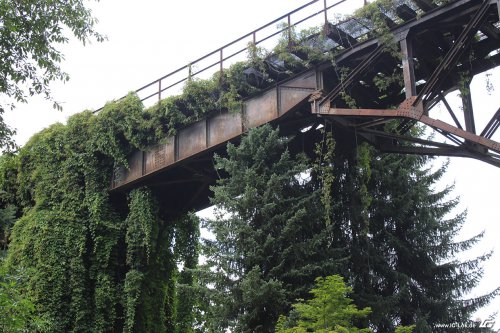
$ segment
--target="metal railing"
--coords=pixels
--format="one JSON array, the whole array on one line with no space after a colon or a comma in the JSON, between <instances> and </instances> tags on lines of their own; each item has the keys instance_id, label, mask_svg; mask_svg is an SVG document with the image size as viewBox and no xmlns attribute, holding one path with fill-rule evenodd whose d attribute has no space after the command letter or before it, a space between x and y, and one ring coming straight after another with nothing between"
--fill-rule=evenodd
<instances>
[{"instance_id":1,"label":"metal railing","mask_svg":"<svg viewBox=\"0 0 500 333\"><path fill-rule=\"evenodd\" d=\"M156 96L159 102L162 98L162 93L198 75L218 66L221 73L224 71L224 63L249 49L248 43L245 47L226 55L224 51L244 40L251 37L251 43L256 46L282 33L287 32L289 41L291 41L293 28L320 15L324 15L324 24L328 23L328 11L333 8L347 1L348 0L339 0L331 5L327 5L327 0L313 0L298 8L285 14L270 22L244 35L221 47L159 78L135 90L135 93L139 95L146 92L146 96L139 98L143 102ZM312 13L296 22L292 22L292 15L297 13L319 2L323 2L322 9ZM276 24L286 18L286 26L260 38L257 38L258 33L271 26ZM193 72L192 69L204 61L219 53L219 59ZM164 86L164 80L175 77L173 76L183 71L188 71L187 75ZM148 88L150 91L155 85L158 88L152 93L147 93ZM102 110L102 107L93 112L97 113ZM126 97L124 96L118 99L118 101Z\"/></svg>"}]
</instances>

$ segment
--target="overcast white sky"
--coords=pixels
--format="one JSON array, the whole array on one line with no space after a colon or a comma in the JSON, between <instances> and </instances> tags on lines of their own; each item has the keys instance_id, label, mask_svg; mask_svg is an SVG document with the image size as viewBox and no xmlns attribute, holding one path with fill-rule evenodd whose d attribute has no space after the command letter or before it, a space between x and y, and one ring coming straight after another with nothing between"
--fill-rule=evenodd
<instances>
[{"instance_id":1,"label":"overcast white sky","mask_svg":"<svg viewBox=\"0 0 500 333\"><path fill-rule=\"evenodd\" d=\"M5 114L6 122L18 130L17 141L23 145L29 137L43 128L57 121L64 122L68 115L88 109L97 109L107 101L118 98L135 89L158 78L300 6L306 4L307 0L255 0L251 1L219 0L206 1L198 0L168 1L154 0L104 0L91 4L95 15L100 21L99 30L110 38L102 44L93 43L84 47L74 41L62 47L66 57L63 67L70 75L70 81L65 84L52 84L53 95L65 107L63 112L53 111L51 104L40 98L34 98L26 105L19 105L15 111ZM473 253L483 253L495 248L500 252L498 241L500 217L499 201L500 195L500 169L474 160L452 157L448 173L439 187L454 183L456 187L454 194L461 197L460 209L468 209L468 219L462 233L464 237L471 236L481 231L486 230L485 238ZM476 115L481 116L476 125L480 131L499 106L500 82L500 71L495 69L490 77L496 90L490 95L485 93L484 76L473 81L473 99ZM496 253L485 267L485 277L475 294L487 292L500 285L500 253ZM478 315L484 319L487 313L500 311L500 298ZM349 5L338 9L344 13L349 13L352 5L362 6L363 0L348 0ZM436 164L442 163L445 159L437 159ZM495 327L500 329L500 317ZM318 10L323 1L318 1ZM500 140L498 132L495 139Z\"/></svg>"}]
</instances>

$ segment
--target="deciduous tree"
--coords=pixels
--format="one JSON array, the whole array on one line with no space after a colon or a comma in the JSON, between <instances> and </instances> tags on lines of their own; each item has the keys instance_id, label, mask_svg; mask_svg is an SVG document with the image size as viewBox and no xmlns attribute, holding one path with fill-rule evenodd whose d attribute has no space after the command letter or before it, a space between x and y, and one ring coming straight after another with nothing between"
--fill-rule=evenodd
<instances>
[{"instance_id":1,"label":"deciduous tree","mask_svg":"<svg viewBox=\"0 0 500 333\"><path fill-rule=\"evenodd\" d=\"M102 41L106 38L95 30L97 20L93 17L90 9L85 6L86 0L29 0L17 1L1 0L0 5L0 67L0 94L10 99L10 101L0 103L0 116L6 106L14 107L14 102L26 102L28 96L41 94L51 101L50 81L58 80L67 81L70 76L59 66L64 57L60 49L60 45L68 42L71 36L76 38L85 44L92 40ZM5 145L11 143L9 139L14 132L0 118L0 144ZM54 108L61 107L54 100Z\"/></svg>"}]
</instances>

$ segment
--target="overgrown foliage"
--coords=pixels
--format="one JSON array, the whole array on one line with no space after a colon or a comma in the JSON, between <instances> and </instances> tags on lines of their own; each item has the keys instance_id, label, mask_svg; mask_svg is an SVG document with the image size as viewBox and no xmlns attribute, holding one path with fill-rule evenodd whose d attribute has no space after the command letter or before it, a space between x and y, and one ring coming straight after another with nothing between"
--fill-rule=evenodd
<instances>
[{"instance_id":1,"label":"overgrown foliage","mask_svg":"<svg viewBox=\"0 0 500 333\"><path fill-rule=\"evenodd\" d=\"M235 332L273 332L268 323L276 323L276 308L287 314L296 298L309 299L304 287L311 288L314 275L342 274L352 286L352 299L359 308L372 308L371 313L357 319L356 326L370 327L376 332L428 332L445 323L471 324L471 315L499 293L498 289L482 296L466 299L466 294L479 282L482 275L481 264L488 259L489 254L462 262L455 259L458 254L469 249L481 238L481 234L464 241L455 241L466 215L449 216L458 201L448 199L451 189L433 190L433 186L445 172L445 166L433 172L428 168L428 157L379 154L367 145L357 144L355 138L344 132L338 134L327 125L320 156L311 162L289 154L286 147L290 139L277 136L279 131L264 127L251 130L238 147L228 145L228 157L216 159L216 167L227 172L229 177L220 181L214 189L214 202L221 210L216 219L206 222L216 239L206 241L209 272L207 296L210 306L205 320L207 331L216 332L230 326ZM297 311L291 311L287 320L282 319L280 329L292 332L315 328L304 323L294 327L299 322Z\"/></svg>"},{"instance_id":2,"label":"overgrown foliage","mask_svg":"<svg viewBox=\"0 0 500 333\"><path fill-rule=\"evenodd\" d=\"M378 154L348 133L338 133L332 124L324 128L313 159L288 151L292 138L279 136L279 131L266 126L254 129L244 136L240 145L228 145L227 156L215 157L215 167L229 175L216 184L212 203L218 206L216 217L205 224L215 237L204 241L203 247L206 263L198 268L199 229L197 216L187 212L168 212L162 209L161 198L150 188L139 188L131 191L126 198L109 194L110 177L117 166L127 165L127 156L136 149L144 149L175 134L177 130L214 112L241 110L242 99L262 89L247 82L246 69L269 70L269 58L257 48L250 48L250 62L238 63L209 80L188 80L182 95L167 98L146 111L135 95L107 105L97 116L88 111L69 118L67 125L57 124L37 134L16 154L4 155L0 161L0 238L3 253L8 248L6 275L23 268L29 272L18 294L9 294L10 299L26 300L27 311L9 316L22 318L19 328L39 314L45 332L220 332L227 328L240 332L272 332L280 314L289 313L297 299L307 299L316 277L337 274L345 276L351 285L354 304L373 311L355 310L344 296L349 291L340 280L319 279L315 295L332 294L337 296L323 300L357 315L356 327L372 327L375 332L411 331L425 332L438 323L468 321L472 312L487 303L496 293L468 300L461 299L481 279L480 265L488 255L462 263L452 260L453 256L471 247L482 235L458 243L454 241L465 216L447 217L457 202L446 200L451 188L435 192L431 186L443 175L444 169L432 172L426 168L427 158ZM286 62L297 70L334 57L332 53L303 42L310 40L292 30L276 49L278 60ZM326 309L312 299L298 306L289 315L290 323L298 319L299 329L319 329L317 314ZM369 5L361 15L368 19L381 20L380 7ZM376 31L387 44L393 43L384 22L376 22ZM398 80L386 76L374 79L381 90ZM350 107L357 107L357 102L344 91L344 100ZM343 321L334 330L348 327L355 330L349 321ZM302 58L290 56L293 52L306 54ZM263 75L267 85L276 79Z\"/></svg>"},{"instance_id":3,"label":"overgrown foliage","mask_svg":"<svg viewBox=\"0 0 500 333\"><path fill-rule=\"evenodd\" d=\"M33 301L46 327L44 332L108 332L112 331L147 332L172 331L177 324L174 310L190 308L190 299L177 299L176 292L178 275L177 262L183 262L186 269L196 265L196 256L197 222L192 216L186 219L191 223L176 222L175 213L162 211L152 190L138 189L130 193L129 201L111 197L108 188L115 163L126 163L126 156L132 151L152 142L156 137L142 105L136 96L130 95L123 101L108 104L98 116L87 111L71 117L67 125L57 124L37 134L15 155L4 161L1 182L4 187L17 190L2 197L2 203L14 202L23 214L12 229L7 260L8 268L24 267L30 271L23 295ZM193 280L182 278L182 285L189 285Z\"/></svg>"},{"instance_id":4,"label":"overgrown foliage","mask_svg":"<svg viewBox=\"0 0 500 333\"><path fill-rule=\"evenodd\" d=\"M27 274L25 270L19 269L12 273L8 273L4 265L3 259L0 259L0 331L4 333L33 332L43 328L43 323L37 315L34 304L31 299L27 298L23 294L23 288L25 287Z\"/></svg>"}]
</instances>

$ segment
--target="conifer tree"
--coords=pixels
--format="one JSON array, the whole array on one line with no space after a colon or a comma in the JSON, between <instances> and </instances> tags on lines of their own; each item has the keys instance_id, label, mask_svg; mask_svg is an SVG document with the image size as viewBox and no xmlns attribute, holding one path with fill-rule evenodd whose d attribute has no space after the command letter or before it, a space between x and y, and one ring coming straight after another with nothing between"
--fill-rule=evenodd
<instances>
[{"instance_id":1,"label":"conifer tree","mask_svg":"<svg viewBox=\"0 0 500 333\"><path fill-rule=\"evenodd\" d=\"M316 277L328 275L335 271L340 252L331 241L332 228L325 225L319 190L313 186L310 178L305 172L310 166L304 155L292 156L286 147L290 140L279 136L278 130L273 130L269 125L251 130L243 139L239 146L227 145L228 157L216 157L216 168L226 172L228 177L220 180L214 190L213 204L218 205L218 217L207 222L207 227L213 232L215 240L206 242L207 265L215 272L211 282L214 288L211 307L212 315L208 320L212 330L220 332L224 327L233 327L235 332L272 332L279 315L288 311L297 298L305 298Z\"/></svg>"},{"instance_id":2,"label":"conifer tree","mask_svg":"<svg viewBox=\"0 0 500 333\"><path fill-rule=\"evenodd\" d=\"M337 146L333 171L334 175L331 190L335 203L331 218L334 224L339 224L344 237L337 239L348 249L349 257L341 274L348 278L353 287L353 298L359 307L370 307L373 311L368 318L375 332L393 332L399 326L416 325L415 332L435 332L438 324L449 323L472 325L471 317L474 312L485 305L497 294L498 290L481 297L467 299L467 293L478 284L482 276L481 264L490 257L489 253L461 263L457 258L462 252L468 250L481 239L482 233L463 241L455 240L465 220L465 213L452 215L459 199L449 199L453 187L437 190L435 186L446 170L446 166L432 171L430 157L410 155L382 154L365 145L350 145L337 134Z\"/></svg>"},{"instance_id":3,"label":"conifer tree","mask_svg":"<svg viewBox=\"0 0 500 333\"><path fill-rule=\"evenodd\" d=\"M352 288L346 285L341 276L337 275L332 275L324 278L320 277L316 279L316 286L310 292L313 297L306 302L300 302L294 305L293 314L298 316L298 321L281 315L276 326L276 333L303 333L307 332L350 333L369 333L372 331L368 328L358 328L352 324L359 318L364 318L371 312L371 308L358 309L352 302L348 295L352 292Z\"/></svg>"},{"instance_id":4,"label":"conifer tree","mask_svg":"<svg viewBox=\"0 0 500 333\"><path fill-rule=\"evenodd\" d=\"M485 254L473 259L461 261L457 259L461 253L469 249L482 238L482 233L461 241L455 240L466 218L465 212L454 216L453 210L458 203L458 199L449 199L453 187L449 186L443 189L435 189L436 184L446 170L446 165L435 171L431 169L429 156L373 154L370 164L372 174L367 184L371 200L368 211L370 217L368 237L369 241L367 260L369 264L369 283L354 289L360 304L373 307L372 323L378 332L390 332L398 325L417 325L415 332L437 331L437 324L456 323L471 324L471 317L475 311L487 304L498 293L499 289L485 296L467 299L467 295L479 282L483 273L481 265L491 254Z\"/></svg>"}]
</instances>

